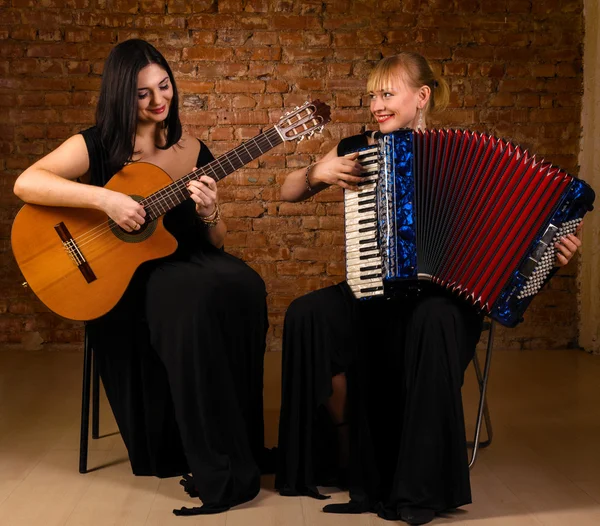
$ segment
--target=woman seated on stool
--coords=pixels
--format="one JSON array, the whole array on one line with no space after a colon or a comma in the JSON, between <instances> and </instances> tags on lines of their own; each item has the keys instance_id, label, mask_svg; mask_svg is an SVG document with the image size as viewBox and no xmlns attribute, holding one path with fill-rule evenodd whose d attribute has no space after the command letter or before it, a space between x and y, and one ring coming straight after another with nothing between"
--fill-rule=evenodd
<instances>
[{"instance_id":1,"label":"woman seated on stool","mask_svg":"<svg viewBox=\"0 0 600 526\"><path fill-rule=\"evenodd\" d=\"M164 225L178 240L178 248L171 256L145 263L138 269L119 303L106 315L87 324L87 331L98 360L100 374L135 474L165 477L184 475L184 486L190 495L201 497L202 508L175 510L177 514L215 513L255 498L260 488L259 459L263 452L263 359L267 326L266 295L263 279L246 264L222 250L226 228L219 211L216 181L204 175L187 186L191 197L165 214ZM127 233L140 230L146 222L146 210L131 197L102 187L125 165L142 161L157 165L176 180L214 159L207 145L183 132L178 113L178 94L172 72L164 58L150 43L133 39L115 46L106 61L96 113L96 125L75 135L23 172L16 182L14 192L26 202L54 206L100 209Z\"/></svg>"},{"instance_id":2,"label":"woman seated on stool","mask_svg":"<svg viewBox=\"0 0 600 526\"><path fill-rule=\"evenodd\" d=\"M336 485L350 488L350 503L325 505L324 512L336 513L376 512L382 518L421 525L432 520L436 513L471 503L471 496L461 391L465 370L473 356L480 335L482 319L471 305L433 286L424 289L418 298L355 300L346 282L296 298L286 313L283 338L282 404L279 432L279 466L275 485L282 495L307 495L323 499L316 485ZM448 86L442 78L436 78L427 60L418 54L407 52L381 60L371 73L366 86L371 98L370 108L382 134L401 128L424 129L429 113L442 110L448 101ZM290 173L281 189L282 200L299 202L332 185L356 191L362 169L353 150L375 142L371 131L344 139L315 165ZM559 243L558 265L566 264L581 244L572 234Z\"/></svg>"}]
</instances>

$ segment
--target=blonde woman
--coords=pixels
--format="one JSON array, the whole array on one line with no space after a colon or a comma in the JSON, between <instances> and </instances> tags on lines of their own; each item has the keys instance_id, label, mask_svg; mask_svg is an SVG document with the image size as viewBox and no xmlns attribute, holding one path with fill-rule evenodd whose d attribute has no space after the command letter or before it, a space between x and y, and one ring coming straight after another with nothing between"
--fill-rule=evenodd
<instances>
[{"instance_id":1,"label":"blonde woman","mask_svg":"<svg viewBox=\"0 0 600 526\"><path fill-rule=\"evenodd\" d=\"M354 299L346 282L316 291L294 300L286 313L283 338L283 368L282 403L279 433L279 467L275 484L282 495L307 495L323 499L316 485L349 487L350 503L326 505L323 511L337 513L377 512L383 518L420 525L432 521L436 513L471 503L471 496L461 391L464 372L473 356L480 335L482 318L470 305L434 287L423 290L419 297L399 297L391 300L377 299L361 302ZM405 52L379 61L367 81L371 112L383 134L402 128L425 128L430 113L443 110L448 101L448 86L444 80L435 76L427 60L419 54ZM344 139L316 164L290 173L281 189L282 200L301 201L332 185L356 191L362 168L348 152L375 142L371 131ZM573 235L562 243L557 264L565 264L576 251L580 241Z\"/></svg>"}]
</instances>

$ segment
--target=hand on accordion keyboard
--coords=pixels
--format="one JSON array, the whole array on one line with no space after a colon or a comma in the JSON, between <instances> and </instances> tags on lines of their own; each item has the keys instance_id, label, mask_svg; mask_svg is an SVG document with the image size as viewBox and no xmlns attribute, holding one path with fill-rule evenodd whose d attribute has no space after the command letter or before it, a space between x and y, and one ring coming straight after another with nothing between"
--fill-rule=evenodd
<instances>
[{"instance_id":1,"label":"hand on accordion keyboard","mask_svg":"<svg viewBox=\"0 0 600 526\"><path fill-rule=\"evenodd\" d=\"M349 190L359 190L357 185L361 180L360 175L362 172L362 165L356 161L359 154L356 152L344 157L336 157L318 162L313 166L310 181L311 186L321 183L328 185L336 185Z\"/></svg>"},{"instance_id":2,"label":"hand on accordion keyboard","mask_svg":"<svg viewBox=\"0 0 600 526\"><path fill-rule=\"evenodd\" d=\"M583 220L577 227L575 234L568 234L558 240L555 244L555 248L557 249L556 256L555 266L561 267L567 264L573 257L582 244L582 243L578 236L583 223Z\"/></svg>"}]
</instances>

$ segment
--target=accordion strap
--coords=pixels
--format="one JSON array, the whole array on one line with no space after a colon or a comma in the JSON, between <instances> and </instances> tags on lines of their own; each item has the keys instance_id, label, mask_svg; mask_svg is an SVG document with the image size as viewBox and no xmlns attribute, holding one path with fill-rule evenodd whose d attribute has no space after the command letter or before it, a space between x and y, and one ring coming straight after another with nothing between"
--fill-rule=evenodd
<instances>
[{"instance_id":1,"label":"accordion strap","mask_svg":"<svg viewBox=\"0 0 600 526\"><path fill-rule=\"evenodd\" d=\"M368 146L368 139L372 134L374 132L368 131L361 134L356 135L344 138L338 143L337 152L338 157L342 157L348 153L355 151L364 147Z\"/></svg>"}]
</instances>

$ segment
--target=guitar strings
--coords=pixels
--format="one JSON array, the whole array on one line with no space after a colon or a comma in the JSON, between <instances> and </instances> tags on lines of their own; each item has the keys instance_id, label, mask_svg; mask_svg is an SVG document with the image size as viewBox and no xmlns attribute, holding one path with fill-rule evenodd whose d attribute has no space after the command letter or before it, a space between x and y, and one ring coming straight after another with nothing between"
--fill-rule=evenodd
<instances>
[{"instance_id":1,"label":"guitar strings","mask_svg":"<svg viewBox=\"0 0 600 526\"><path fill-rule=\"evenodd\" d=\"M198 169L193 171L171 184L144 198L140 203L145 204L145 208L149 208L151 213L161 211L152 220L168 211L175 203L171 197L176 196L181 198L185 188L186 200L191 196L186 188L188 182L203 175L207 175L217 181L252 161L260 155L280 144L280 142L272 143L268 136L270 133L274 139L282 139L275 128L271 128L257 137L245 143ZM99 238L99 237L112 231L115 222L110 219L85 232L73 240L80 248ZM238 155L237 150L243 147L253 158L246 162ZM225 159L233 168L232 172L227 172L224 168L220 159ZM243 163L237 169L231 160L236 162L233 153ZM167 199L171 199L171 206L164 207L162 203L167 203ZM255 157L248 147L257 149L253 153L259 153ZM264 151L259 144L259 140L265 147ZM220 169L222 175L218 174L216 168ZM208 174L209 169L214 175ZM156 210L159 206L163 210Z\"/></svg>"}]
</instances>

